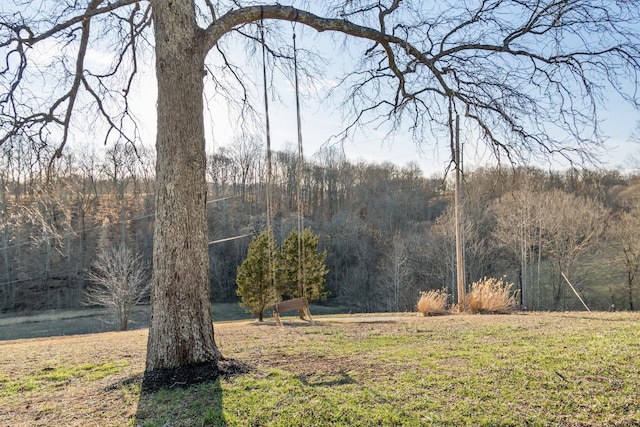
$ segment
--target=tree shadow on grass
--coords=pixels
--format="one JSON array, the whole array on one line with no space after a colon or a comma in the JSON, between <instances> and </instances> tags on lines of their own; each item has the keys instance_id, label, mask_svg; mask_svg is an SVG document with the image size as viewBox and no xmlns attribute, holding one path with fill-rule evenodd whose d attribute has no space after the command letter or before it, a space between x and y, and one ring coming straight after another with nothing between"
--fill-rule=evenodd
<instances>
[{"instance_id":1,"label":"tree shadow on grass","mask_svg":"<svg viewBox=\"0 0 640 427\"><path fill-rule=\"evenodd\" d=\"M231 359L225 359L216 364L205 364L191 367L159 372L155 375L147 375L142 382L139 402L134 422L134 426L187 426L196 425L219 426L226 425L223 408L222 378L227 378L249 372L252 368L245 363Z\"/></svg>"}]
</instances>

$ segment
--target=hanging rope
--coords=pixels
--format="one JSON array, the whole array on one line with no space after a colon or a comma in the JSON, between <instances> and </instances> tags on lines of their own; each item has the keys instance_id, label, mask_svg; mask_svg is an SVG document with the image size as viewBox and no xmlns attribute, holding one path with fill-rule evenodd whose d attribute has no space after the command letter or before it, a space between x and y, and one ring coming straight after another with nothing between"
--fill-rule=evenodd
<instances>
[{"instance_id":1,"label":"hanging rope","mask_svg":"<svg viewBox=\"0 0 640 427\"><path fill-rule=\"evenodd\" d=\"M304 266L305 254L306 256L303 236L304 230L304 215L302 195L302 183L304 168L304 162L302 136L300 106L299 87L296 40L295 21L292 26L294 73L296 104L296 110L298 141L297 187L297 217L298 239L298 284L302 291L302 296L306 298L306 272Z\"/></svg>"},{"instance_id":2,"label":"hanging rope","mask_svg":"<svg viewBox=\"0 0 640 427\"><path fill-rule=\"evenodd\" d=\"M269 272L274 292L274 299L278 299L275 274L274 247L272 225L271 210L272 206L271 199L272 167L270 130L269 111L266 62L266 47L264 33L264 12L261 6L261 18L259 26L260 30L260 37L262 49L263 80L264 92L265 117L266 131L266 161L267 165L266 190L266 217L268 237Z\"/></svg>"}]
</instances>

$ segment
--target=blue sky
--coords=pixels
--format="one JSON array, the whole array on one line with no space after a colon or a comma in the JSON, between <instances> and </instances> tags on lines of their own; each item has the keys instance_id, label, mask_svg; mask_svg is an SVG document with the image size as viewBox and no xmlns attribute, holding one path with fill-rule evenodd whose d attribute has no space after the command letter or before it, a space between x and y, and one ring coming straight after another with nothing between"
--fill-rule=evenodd
<instances>
[{"instance_id":1,"label":"blue sky","mask_svg":"<svg viewBox=\"0 0 640 427\"><path fill-rule=\"evenodd\" d=\"M302 101L302 127L305 156L312 156L325 144L340 144L349 160L356 162L360 160L379 163L389 161L401 166L411 161L417 162L426 176L444 173L449 161L448 141L427 141L418 148L409 134L399 134L390 139L384 131L371 129L342 143L330 138L341 131L344 125L339 112L333 106L314 98L308 98ZM601 110L602 127L607 136L606 151L601 153L600 159L605 167L611 169L632 170L640 167L629 163L631 156L638 156L640 145L630 141L629 137L640 116L630 105L626 104L615 94L611 94L611 101L606 109ZM272 149L277 150L297 147L297 135L294 92L292 88L283 87L281 94L285 105L271 101L270 108ZM213 109L220 108L221 114L215 114L215 130L207 126L208 149L230 144L236 134L235 127L223 107L213 105ZM473 130L463 128L461 134L466 145L465 154L465 164L467 169L494 164L495 160L491 151L482 144L476 144ZM155 124L154 104L155 92L154 88L146 88L145 94L134 105L139 112L138 116L143 121L144 139L152 144ZM532 163L543 168L563 169L567 164L560 158L551 158L547 161ZM261 129L257 129L258 135L264 137ZM151 79L146 82L155 84Z\"/></svg>"},{"instance_id":2,"label":"blue sky","mask_svg":"<svg viewBox=\"0 0 640 427\"><path fill-rule=\"evenodd\" d=\"M317 152L323 144L340 142L330 138L341 131L345 126L335 101L324 99L325 90L336 82L335 75L352 66L355 53L350 51L339 52L343 49L336 45L331 36L319 35L312 30L297 26L298 42L315 47L327 62L324 68L325 72L314 89L302 87L302 126L305 155L309 156ZM385 129L376 129L371 127L340 144L348 158L353 161L362 160L376 162L390 161L401 166L410 161L416 161L427 175L444 173L450 158L448 139L429 138L419 148L408 134L398 133L389 138ZM617 94L612 92L599 112L603 131L608 139L604 150L598 153L603 166L612 169L634 169L629 159L640 151L640 145L630 142L629 137L640 117L640 113L636 111ZM270 101L272 144L275 150L298 146L295 118L295 96L293 84L283 77L276 74L274 84L278 87L281 103ZM493 154L483 143L479 143L475 130L463 122L461 135L467 147L465 151L465 165L469 169L496 163ZM223 120L216 126L215 139L215 145L223 145L232 140L233 122ZM532 159L532 164L543 168L564 169L569 164L561 157L545 159ZM256 75L257 90L261 90L262 75ZM257 68L261 66L259 62L252 65ZM261 104L255 107L263 112ZM263 129L257 129L257 133L262 133Z\"/></svg>"},{"instance_id":3,"label":"blue sky","mask_svg":"<svg viewBox=\"0 0 640 427\"><path fill-rule=\"evenodd\" d=\"M302 103L302 127L305 156L313 156L324 144L339 144L350 161L384 162L389 161L401 166L411 161L417 162L427 176L444 173L449 161L448 140L441 140L437 143L432 139L417 147L410 135L399 133L389 138L385 130L368 129L341 143L331 137L341 131L344 126L340 113L334 103L322 99L322 94L307 90ZM640 145L630 141L629 137L640 117L639 113L612 92L605 108L599 110L603 129L608 138L606 151L599 158L607 168L633 169L629 163L630 157L640 153ZM297 137L294 87L284 78L274 83L279 87L281 101L270 100L271 136L273 150L282 150L288 147L297 147ZM142 124L142 138L146 144L153 145L155 134L155 81L151 69L140 75L140 84L132 104L134 112ZM210 103L210 110L205 112L207 144L208 149L230 144L238 133L236 122L229 117L225 105ZM478 145L472 129L465 128L464 123L461 134L467 147L465 151L465 164L468 169L493 164L495 160L490 150L482 144ZM561 169L567 166L561 158L533 163L539 167ZM264 138L264 128L257 128L255 133ZM254 106L261 114L264 107L261 103ZM261 100L258 93L254 99ZM330 86L329 80L322 83ZM262 90L261 83L256 88ZM211 120L215 123L212 129ZM101 57L95 53L96 59ZM335 66L330 63L326 67Z\"/></svg>"},{"instance_id":4,"label":"blue sky","mask_svg":"<svg viewBox=\"0 0 640 427\"><path fill-rule=\"evenodd\" d=\"M326 143L339 143L330 137L341 131L346 126L334 102L323 100L325 90L335 84L335 78L343 70L353 65L356 50L342 52L342 46L337 46L332 38L326 35L319 36L312 30L297 26L298 42L305 47L314 47L327 62L320 70L316 87L303 87L302 114L302 125L305 155L309 157L314 154ZM419 148L408 134L398 133L389 139L386 130L369 127L341 144L348 158L352 161L384 162L389 161L402 166L410 161L417 162L426 175L441 174L447 167L450 155L447 138L429 138ZM629 141L629 136L640 118L640 114L615 94L611 94L605 105L600 111L603 131L608 137L606 149L599 157L604 166L610 168L631 168L630 158L638 154L639 146ZM271 101L272 148L278 150L296 146L295 97L292 83L277 73L273 78L281 96L281 102ZM151 69L154 64L148 63L141 71L138 88L132 101L132 108L142 125L141 137L146 144L153 145L155 134L155 82ZM207 126L208 150L231 143L238 134L237 120L229 116L225 105L214 101L209 104L210 110L204 113ZM492 164L495 160L487 147L478 143L475 131L463 124L462 135L465 145L465 162L467 169ZM254 106L259 112L263 112L260 61L249 61L244 67L255 83ZM89 50L87 59L97 66L107 66L111 61L110 54L96 50ZM532 159L533 164L545 168L561 169L567 166L560 158L543 160ZM57 51L54 47L45 43L39 49L37 62L46 62L48 57ZM76 134L77 143L87 139L80 124ZM256 127L255 132L264 139L264 128Z\"/></svg>"},{"instance_id":5,"label":"blue sky","mask_svg":"<svg viewBox=\"0 0 640 427\"><path fill-rule=\"evenodd\" d=\"M321 69L321 77L314 88L303 87L302 114L302 125L305 155L308 156L317 152L324 143L339 143L331 136L340 132L345 125L336 104L339 100L325 100L324 95L327 88L335 84L341 72L352 68L363 45L351 39L346 47L329 34L318 34L314 30L298 25L296 31L299 46L315 49L327 63ZM346 155L352 161L360 160L378 162L390 161L399 165L415 160L427 175L443 173L449 163L450 155L448 137L430 137L418 146L407 133L396 133L390 139L385 129L368 128L341 143ZM597 153L603 166L612 169L634 169L629 159L640 151L640 147L628 139L640 117L640 112L636 111L617 94L612 92L608 94L599 113L603 132L607 138L605 149ZM272 76L279 91L281 103L270 102L270 111L273 148L277 150L296 146L295 95L292 83L279 74ZM461 135L466 146L465 163L468 169L495 163L494 155L482 142L478 143L477 132L463 121ZM232 140L233 121L219 121L216 131L208 133L215 135L215 144L224 144ZM532 158L530 163L543 168L564 169L569 164L561 157L546 159ZM256 69L256 89L260 91L262 79L259 60L251 63ZM286 43L290 24L285 23L284 43ZM262 100L263 94L259 93L256 99ZM262 112L262 103L255 108ZM263 133L263 129L257 129L258 134Z\"/></svg>"}]
</instances>

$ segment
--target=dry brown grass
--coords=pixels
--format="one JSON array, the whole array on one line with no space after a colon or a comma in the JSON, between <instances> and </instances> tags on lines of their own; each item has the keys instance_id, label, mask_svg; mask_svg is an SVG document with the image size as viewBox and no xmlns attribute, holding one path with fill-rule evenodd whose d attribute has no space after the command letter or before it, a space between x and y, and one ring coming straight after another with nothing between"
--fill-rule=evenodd
<instances>
[{"instance_id":1,"label":"dry brown grass","mask_svg":"<svg viewBox=\"0 0 640 427\"><path fill-rule=\"evenodd\" d=\"M0 380L5 386L0 389L0 421L0 425L23 426L82 426L95 425L110 426L123 425L123 420L133 419L137 409L137 394L126 387L119 387L120 383L141 376L144 369L146 331L102 334L0 342ZM113 366L110 375L96 375L98 367Z\"/></svg>"},{"instance_id":2,"label":"dry brown grass","mask_svg":"<svg viewBox=\"0 0 640 427\"><path fill-rule=\"evenodd\" d=\"M47 426L110 426L139 425L134 421L140 405L140 386L144 369L148 329L142 330L9 341L0 341L0 426L22 427ZM306 322L289 321L289 327L276 328L272 322L237 321L216 323L216 340L223 354L248 362L259 369L268 369L294 367L302 372L331 375L353 366L354 361L347 357L342 363L339 358L320 358L311 363L308 356L290 355L290 343L296 341L302 349L321 333L309 334L303 333L307 328L321 329ZM376 323L364 328L357 323L334 323L325 321L316 323L331 332L331 327L356 334L360 338L378 334L396 325L393 321ZM114 366L112 370L102 376L99 369L104 366Z\"/></svg>"},{"instance_id":3,"label":"dry brown grass","mask_svg":"<svg viewBox=\"0 0 640 427\"><path fill-rule=\"evenodd\" d=\"M512 290L512 284L506 282L502 279L488 278L486 277L473 283L466 297L465 302L466 309L473 313L490 313L505 314L511 312L516 308L517 304L515 296Z\"/></svg>"},{"instance_id":4,"label":"dry brown grass","mask_svg":"<svg viewBox=\"0 0 640 427\"><path fill-rule=\"evenodd\" d=\"M139 385L144 366L147 331L136 331L55 338L0 342L0 426L139 426L143 427L211 425L243 426L248 425L421 425L433 417L439 425L580 425L585 426L640 425L638 380L640 369L634 357L640 337L637 313L538 313L518 316L446 316L428 319L412 315L402 316L348 317L352 320L317 316L315 325L290 318L285 328L276 328L271 320L262 324L255 322L216 323L216 340L224 355L245 362L255 368L251 373L186 390L151 395L141 394ZM100 367L110 365L116 368L101 376ZM567 402L581 402L582 410ZM469 400L470 391L481 398ZM67 379L62 378L67 370L72 374ZM415 387L417 381L427 387Z\"/></svg>"},{"instance_id":5,"label":"dry brown grass","mask_svg":"<svg viewBox=\"0 0 640 427\"><path fill-rule=\"evenodd\" d=\"M444 288L439 290L421 291L420 297L417 303L417 309L424 316L428 316L441 315L446 313L446 306L448 297L448 293Z\"/></svg>"}]
</instances>

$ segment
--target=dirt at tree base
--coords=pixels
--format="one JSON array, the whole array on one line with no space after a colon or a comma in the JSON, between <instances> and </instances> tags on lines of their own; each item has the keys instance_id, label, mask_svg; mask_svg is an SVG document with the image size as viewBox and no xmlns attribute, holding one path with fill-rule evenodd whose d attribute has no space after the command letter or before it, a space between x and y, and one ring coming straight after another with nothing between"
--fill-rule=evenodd
<instances>
[{"instance_id":1,"label":"dirt at tree base","mask_svg":"<svg viewBox=\"0 0 640 427\"><path fill-rule=\"evenodd\" d=\"M208 362L200 364L174 368L164 369L158 369L145 372L142 382L142 391L146 393L154 393L162 389L187 388L199 384L207 382L213 382L222 377L228 378L237 375L248 373L253 369L251 365L235 359L223 359L217 362Z\"/></svg>"}]
</instances>

